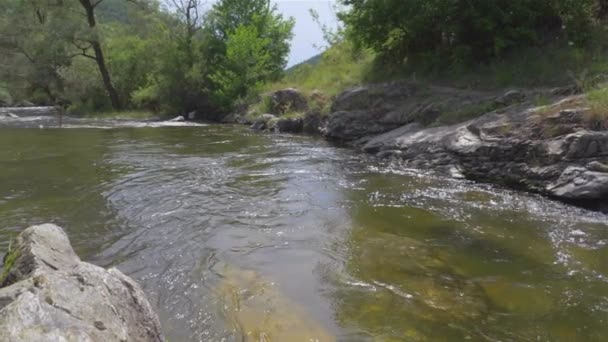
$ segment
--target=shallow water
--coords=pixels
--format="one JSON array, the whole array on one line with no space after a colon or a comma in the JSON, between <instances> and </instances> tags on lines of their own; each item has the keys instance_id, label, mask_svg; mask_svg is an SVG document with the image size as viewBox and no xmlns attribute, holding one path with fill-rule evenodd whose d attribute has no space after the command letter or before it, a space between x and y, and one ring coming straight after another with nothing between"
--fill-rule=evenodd
<instances>
[{"instance_id":1,"label":"shallow water","mask_svg":"<svg viewBox=\"0 0 608 342\"><path fill-rule=\"evenodd\" d=\"M342 149L315 138L287 135L262 135L237 126L145 127L138 123L119 123L81 120L67 123L72 129L9 128L40 126L35 122L3 125L0 129L0 251L5 252L10 238L29 225L51 221L66 228L78 253L86 260L105 267L114 265L140 282L158 312L169 341L600 341L608 339L608 216L527 194L438 177Z\"/></svg>"}]
</instances>

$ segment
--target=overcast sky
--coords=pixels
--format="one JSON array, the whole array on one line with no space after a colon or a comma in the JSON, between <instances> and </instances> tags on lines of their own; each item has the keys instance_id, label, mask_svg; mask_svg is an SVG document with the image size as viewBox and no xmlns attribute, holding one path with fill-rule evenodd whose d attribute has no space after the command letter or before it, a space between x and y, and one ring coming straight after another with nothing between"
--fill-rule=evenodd
<instances>
[{"instance_id":1,"label":"overcast sky","mask_svg":"<svg viewBox=\"0 0 608 342\"><path fill-rule=\"evenodd\" d=\"M318 24L314 22L309 12L311 8L318 12L322 23L332 27L336 26L337 21L333 5L336 0L273 0L278 6L279 11L287 17L293 17L296 21L292 43L291 53L289 59L288 66L292 66L320 53L319 46L325 45L321 30Z\"/></svg>"}]
</instances>

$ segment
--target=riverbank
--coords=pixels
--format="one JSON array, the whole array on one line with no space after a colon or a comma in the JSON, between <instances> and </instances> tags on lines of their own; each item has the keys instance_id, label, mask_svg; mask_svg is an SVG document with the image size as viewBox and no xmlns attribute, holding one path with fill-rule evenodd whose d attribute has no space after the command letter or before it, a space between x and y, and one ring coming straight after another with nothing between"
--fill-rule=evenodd
<instances>
[{"instance_id":1,"label":"riverbank","mask_svg":"<svg viewBox=\"0 0 608 342\"><path fill-rule=\"evenodd\" d=\"M252 109L230 116L227 121L251 125L253 129L270 131L321 134L327 139L348 145L361 151L401 162L404 168L427 169L449 176L496 184L512 188L541 194L556 199L597 210L608 211L608 126L603 97L597 98L600 94L582 94L575 86L544 89L485 91L436 86L410 81L399 81L362 86L350 89L336 96L325 115L319 108L319 101L326 101L321 94L305 95L294 89L285 89L268 94ZM267 112L260 115L260 108Z\"/></svg>"}]
</instances>

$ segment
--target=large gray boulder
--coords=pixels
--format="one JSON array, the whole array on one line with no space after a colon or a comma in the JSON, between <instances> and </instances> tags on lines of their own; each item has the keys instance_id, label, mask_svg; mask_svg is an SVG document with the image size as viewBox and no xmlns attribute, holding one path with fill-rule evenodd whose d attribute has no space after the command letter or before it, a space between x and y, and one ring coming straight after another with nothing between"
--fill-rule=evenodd
<instances>
[{"instance_id":1,"label":"large gray boulder","mask_svg":"<svg viewBox=\"0 0 608 342\"><path fill-rule=\"evenodd\" d=\"M274 92L269 95L271 104L270 110L272 114L279 115L285 114L291 112L306 112L309 108L308 102L305 96L299 91L295 89L291 88L280 90Z\"/></svg>"},{"instance_id":2,"label":"large gray boulder","mask_svg":"<svg viewBox=\"0 0 608 342\"><path fill-rule=\"evenodd\" d=\"M366 136L381 134L411 123L419 123L425 125L433 123L443 114L465 115L469 112L483 111L489 108L498 108L512 105L516 102L515 95L511 94L507 96L508 101L503 99L506 95L493 93L425 85L419 83L406 81L366 85L348 90L338 95L331 107L331 112L326 129L326 136L331 139L345 141L354 141Z\"/></svg>"},{"instance_id":3,"label":"large gray boulder","mask_svg":"<svg viewBox=\"0 0 608 342\"><path fill-rule=\"evenodd\" d=\"M60 227L50 224L31 227L22 232L13 244L4 261L4 268L1 278L2 287L0 291L0 341L28 342L79 341L164 341L158 318L139 285L115 268L107 270L81 261L72 248L66 234Z\"/></svg>"}]
</instances>

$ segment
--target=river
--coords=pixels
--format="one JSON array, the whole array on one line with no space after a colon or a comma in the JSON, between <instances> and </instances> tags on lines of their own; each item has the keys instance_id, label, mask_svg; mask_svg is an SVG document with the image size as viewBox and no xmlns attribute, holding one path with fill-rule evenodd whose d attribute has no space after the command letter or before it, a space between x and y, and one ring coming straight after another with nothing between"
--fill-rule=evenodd
<instances>
[{"instance_id":1,"label":"river","mask_svg":"<svg viewBox=\"0 0 608 342\"><path fill-rule=\"evenodd\" d=\"M604 341L608 336L608 216L563 204L537 196L464 181L438 177L428 172L403 169L397 162L381 161L312 137L254 133L240 126L204 125L177 127L145 127L141 124L80 120L63 129L40 129L34 118L26 124L4 124L0 129L0 252L6 251L10 239L30 225L51 221L65 228L81 258L104 267L117 267L141 284L158 313L168 341Z\"/></svg>"}]
</instances>

